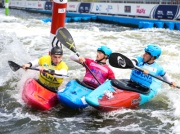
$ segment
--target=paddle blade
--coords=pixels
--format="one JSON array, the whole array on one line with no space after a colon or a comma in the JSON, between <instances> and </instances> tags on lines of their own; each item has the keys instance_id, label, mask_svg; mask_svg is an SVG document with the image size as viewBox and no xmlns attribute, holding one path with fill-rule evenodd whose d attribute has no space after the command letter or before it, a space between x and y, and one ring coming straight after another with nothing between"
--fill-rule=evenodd
<instances>
[{"instance_id":1,"label":"paddle blade","mask_svg":"<svg viewBox=\"0 0 180 134\"><path fill-rule=\"evenodd\" d=\"M66 47L72 51L76 53L76 49L74 41L71 35L67 29L62 27L61 26L58 30L57 28L56 35L57 39Z\"/></svg>"},{"instance_id":2,"label":"paddle blade","mask_svg":"<svg viewBox=\"0 0 180 134\"><path fill-rule=\"evenodd\" d=\"M109 58L109 62L111 66L118 68L129 69L134 68L134 66L131 60L125 56L119 53L112 53Z\"/></svg>"},{"instance_id":3,"label":"paddle blade","mask_svg":"<svg viewBox=\"0 0 180 134\"><path fill-rule=\"evenodd\" d=\"M8 61L8 63L10 67L13 71L16 71L21 68L21 66L12 61Z\"/></svg>"}]
</instances>

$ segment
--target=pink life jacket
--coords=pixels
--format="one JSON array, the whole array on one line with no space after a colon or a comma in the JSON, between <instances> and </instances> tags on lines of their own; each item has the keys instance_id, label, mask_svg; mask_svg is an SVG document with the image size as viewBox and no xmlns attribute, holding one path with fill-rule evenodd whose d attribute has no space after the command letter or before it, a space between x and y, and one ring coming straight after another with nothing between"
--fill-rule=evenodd
<instances>
[{"instance_id":1,"label":"pink life jacket","mask_svg":"<svg viewBox=\"0 0 180 134\"><path fill-rule=\"evenodd\" d=\"M99 81L100 83L104 83L107 79L114 79L115 77L113 72L110 67L106 64L102 64L102 65L97 63L97 62L91 59L86 58L85 60L86 60L85 62L92 72L96 77ZM99 86L99 84L96 80L88 70L89 69L86 69L86 73L83 79L83 82L95 88Z\"/></svg>"}]
</instances>

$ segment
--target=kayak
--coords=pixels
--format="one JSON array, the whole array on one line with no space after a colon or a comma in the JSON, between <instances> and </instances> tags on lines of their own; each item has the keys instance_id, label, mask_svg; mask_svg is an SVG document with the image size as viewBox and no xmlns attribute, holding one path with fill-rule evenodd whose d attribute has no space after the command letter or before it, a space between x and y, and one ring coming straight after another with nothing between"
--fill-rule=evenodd
<instances>
[{"instance_id":1,"label":"kayak","mask_svg":"<svg viewBox=\"0 0 180 134\"><path fill-rule=\"evenodd\" d=\"M57 95L56 93L50 91L42 86L34 79L27 79L23 87L22 96L22 98L26 104L32 108L40 110L50 110L50 109L58 104L58 100Z\"/></svg>"},{"instance_id":2,"label":"kayak","mask_svg":"<svg viewBox=\"0 0 180 134\"><path fill-rule=\"evenodd\" d=\"M119 80L116 79L112 80L108 80L90 93L90 94L87 95L85 99L88 104L93 107L101 111L107 112L124 108L134 108L143 104L151 100L157 93L161 88L160 84L153 85L152 87L148 88L141 88L143 87L133 85L128 79L121 79Z\"/></svg>"},{"instance_id":3,"label":"kayak","mask_svg":"<svg viewBox=\"0 0 180 134\"><path fill-rule=\"evenodd\" d=\"M88 94L92 92L93 89L92 88L87 86L88 85L85 85L78 80L72 80L67 83L65 88L60 90L57 92L58 96L58 99L61 104L66 107L73 109L81 109L87 107L88 105L85 100L85 98Z\"/></svg>"}]
</instances>

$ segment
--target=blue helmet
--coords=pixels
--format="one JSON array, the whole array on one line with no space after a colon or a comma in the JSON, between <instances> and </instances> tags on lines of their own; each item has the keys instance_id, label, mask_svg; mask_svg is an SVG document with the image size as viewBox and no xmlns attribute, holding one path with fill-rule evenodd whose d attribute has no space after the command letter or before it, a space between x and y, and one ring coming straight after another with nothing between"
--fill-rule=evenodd
<instances>
[{"instance_id":1,"label":"blue helmet","mask_svg":"<svg viewBox=\"0 0 180 134\"><path fill-rule=\"evenodd\" d=\"M108 59L109 57L112 53L112 51L109 47L105 46L100 46L97 50L97 51L101 51L102 52L106 55L108 56Z\"/></svg>"},{"instance_id":2,"label":"blue helmet","mask_svg":"<svg viewBox=\"0 0 180 134\"><path fill-rule=\"evenodd\" d=\"M145 52L149 53L149 54L157 59L158 59L162 52L161 48L157 45L153 44L148 44L148 45L145 49L144 48Z\"/></svg>"}]
</instances>

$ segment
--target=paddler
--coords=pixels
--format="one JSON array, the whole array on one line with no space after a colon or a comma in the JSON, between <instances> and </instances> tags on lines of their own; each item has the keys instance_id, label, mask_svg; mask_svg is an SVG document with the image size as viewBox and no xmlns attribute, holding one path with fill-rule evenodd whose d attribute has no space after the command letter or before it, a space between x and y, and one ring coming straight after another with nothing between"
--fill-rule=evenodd
<instances>
[{"instance_id":1,"label":"paddler","mask_svg":"<svg viewBox=\"0 0 180 134\"><path fill-rule=\"evenodd\" d=\"M43 56L38 59L35 60L23 65L22 67L26 70L26 67L36 67L40 66L40 72L38 80L39 83L45 87L52 91L57 91L59 86L62 84L64 77L62 76L58 76L53 74L66 75L67 75L68 67L64 61L62 60L63 54L63 52L62 47L56 46L52 48L48 55ZM48 73L45 73L44 70L48 70Z\"/></svg>"},{"instance_id":2,"label":"paddler","mask_svg":"<svg viewBox=\"0 0 180 134\"><path fill-rule=\"evenodd\" d=\"M70 58L74 61L75 61L81 64L85 63L89 68L95 76L99 81L101 84L105 82L108 79L114 79L115 77L115 76L112 70L106 63L109 57L112 53L112 51L109 47L102 45L104 46L100 46L97 50L97 53L96 60L90 59L91 58L77 57L76 55L72 55ZM94 88L96 88L100 85L99 84L97 81L89 71L87 68L86 71L85 75L83 79L83 83Z\"/></svg>"},{"instance_id":3,"label":"paddler","mask_svg":"<svg viewBox=\"0 0 180 134\"><path fill-rule=\"evenodd\" d=\"M158 45L154 44L149 44L145 47L143 56L138 56L134 59L132 59L134 65L135 65L145 70L142 72L138 70L132 70L130 78L131 81L136 83L144 87L148 87L149 88L152 84L156 84L157 83L157 79L152 77L149 75L146 74L151 74L160 78L161 78L166 81L170 83L172 87L176 87L176 84L165 71L163 67L156 62L156 61L160 56L162 52L161 48Z\"/></svg>"}]
</instances>

